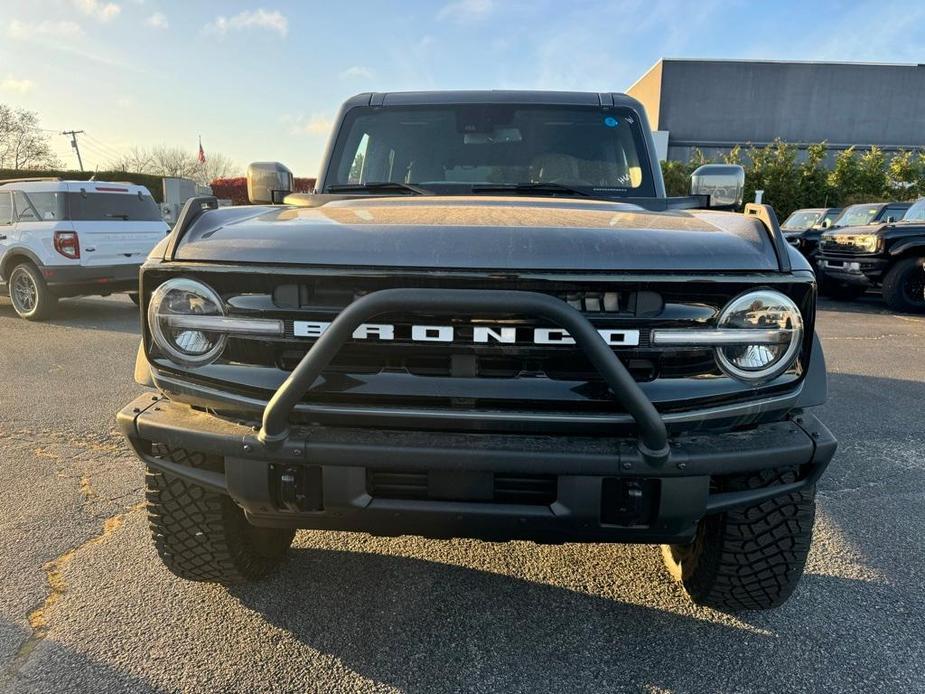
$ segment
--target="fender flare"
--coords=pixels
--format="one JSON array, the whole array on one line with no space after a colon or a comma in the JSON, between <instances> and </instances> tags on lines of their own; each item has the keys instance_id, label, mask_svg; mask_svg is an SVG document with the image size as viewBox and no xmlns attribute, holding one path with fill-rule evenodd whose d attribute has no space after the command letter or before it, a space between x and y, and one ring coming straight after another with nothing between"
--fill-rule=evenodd
<instances>
[{"instance_id":1,"label":"fender flare","mask_svg":"<svg viewBox=\"0 0 925 694\"><path fill-rule=\"evenodd\" d=\"M916 251L925 257L925 237L920 238L914 238L899 243L889 250L890 258L896 258L909 252L910 251Z\"/></svg>"},{"instance_id":2,"label":"fender flare","mask_svg":"<svg viewBox=\"0 0 925 694\"><path fill-rule=\"evenodd\" d=\"M11 266L11 261L16 257L22 256L27 258L32 262L40 269L45 266L35 253L26 247L22 246L14 246L7 249L3 255L3 259L0 262L0 279L6 279L7 275L7 271Z\"/></svg>"}]
</instances>

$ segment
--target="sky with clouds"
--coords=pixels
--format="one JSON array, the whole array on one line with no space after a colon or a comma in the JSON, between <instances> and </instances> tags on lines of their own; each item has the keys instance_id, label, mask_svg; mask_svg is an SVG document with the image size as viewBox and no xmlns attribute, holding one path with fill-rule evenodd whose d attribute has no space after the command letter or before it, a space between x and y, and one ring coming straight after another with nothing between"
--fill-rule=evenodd
<instances>
[{"instance_id":1,"label":"sky with clouds","mask_svg":"<svg viewBox=\"0 0 925 694\"><path fill-rule=\"evenodd\" d=\"M623 91L660 58L725 58L925 63L925 1L779 0L773 3L748 0L465 0L382 2L355 0L348 2L151 0L0 0L0 102L37 111L63 160L74 165L72 151L60 130L84 129L81 148L87 168L101 167L132 145L178 144L195 152L200 134L205 150L225 153L243 167L252 160L281 160L299 175L314 175L338 105L356 92L425 89L507 88Z\"/></svg>"}]
</instances>

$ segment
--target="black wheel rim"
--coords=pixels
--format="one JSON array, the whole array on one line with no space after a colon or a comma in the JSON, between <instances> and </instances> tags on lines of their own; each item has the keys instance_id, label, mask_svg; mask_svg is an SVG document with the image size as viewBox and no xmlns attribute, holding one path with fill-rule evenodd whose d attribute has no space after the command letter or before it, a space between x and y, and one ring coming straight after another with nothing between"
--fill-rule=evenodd
<instances>
[{"instance_id":1,"label":"black wheel rim","mask_svg":"<svg viewBox=\"0 0 925 694\"><path fill-rule=\"evenodd\" d=\"M907 274L902 286L905 299L909 302L919 307L925 306L925 267L917 265Z\"/></svg>"},{"instance_id":2,"label":"black wheel rim","mask_svg":"<svg viewBox=\"0 0 925 694\"><path fill-rule=\"evenodd\" d=\"M12 302L18 313L25 314L31 313L35 309L37 301L38 289L33 279L28 272L21 270L16 270L11 280L10 294Z\"/></svg>"}]
</instances>

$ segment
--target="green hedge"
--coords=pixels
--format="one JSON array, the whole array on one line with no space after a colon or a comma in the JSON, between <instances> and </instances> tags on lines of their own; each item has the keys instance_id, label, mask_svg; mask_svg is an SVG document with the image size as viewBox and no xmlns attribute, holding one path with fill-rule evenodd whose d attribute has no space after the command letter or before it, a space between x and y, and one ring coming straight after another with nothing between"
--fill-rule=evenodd
<instances>
[{"instance_id":1,"label":"green hedge","mask_svg":"<svg viewBox=\"0 0 925 694\"><path fill-rule=\"evenodd\" d=\"M795 145L778 140L764 147L735 148L722 158L720 162L742 164L746 174L744 201L753 201L757 189L764 190L763 201L773 206L782 222L795 209L847 205L855 203L894 200L912 200L925 195L925 152L901 151L888 157L877 147L862 151L851 148L837 153L831 168L825 166L827 147L825 143L812 144L807 148L803 161L798 161L798 149ZM689 176L700 164L711 163L696 149L689 163L670 161L662 162L662 169L668 194L672 196L689 195Z\"/></svg>"},{"instance_id":2,"label":"green hedge","mask_svg":"<svg viewBox=\"0 0 925 694\"><path fill-rule=\"evenodd\" d=\"M67 180L88 180L92 176L99 181L128 182L145 186L151 193L154 199L159 203L163 201L163 188L162 183L163 177L154 175L116 171L85 172L65 170L26 170L0 169L0 184L5 179L20 178L60 177Z\"/></svg>"}]
</instances>

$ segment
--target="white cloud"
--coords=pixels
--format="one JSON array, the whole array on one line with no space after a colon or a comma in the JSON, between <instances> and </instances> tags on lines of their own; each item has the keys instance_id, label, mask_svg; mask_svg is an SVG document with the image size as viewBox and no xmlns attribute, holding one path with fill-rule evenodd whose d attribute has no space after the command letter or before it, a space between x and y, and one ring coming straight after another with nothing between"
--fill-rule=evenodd
<instances>
[{"instance_id":1,"label":"white cloud","mask_svg":"<svg viewBox=\"0 0 925 694\"><path fill-rule=\"evenodd\" d=\"M300 132L315 134L325 134L329 133L333 126L333 120L327 117L319 115L315 115L304 121L299 128Z\"/></svg>"},{"instance_id":2,"label":"white cloud","mask_svg":"<svg viewBox=\"0 0 925 694\"><path fill-rule=\"evenodd\" d=\"M355 65L349 67L340 73L340 78L351 79L371 79L373 76L373 72L370 68L363 66Z\"/></svg>"},{"instance_id":3,"label":"white cloud","mask_svg":"<svg viewBox=\"0 0 925 694\"><path fill-rule=\"evenodd\" d=\"M484 19L493 12L494 8L493 0L457 0L447 4L440 9L437 15L437 20L447 20L459 23L468 23Z\"/></svg>"},{"instance_id":4,"label":"white cloud","mask_svg":"<svg viewBox=\"0 0 925 694\"><path fill-rule=\"evenodd\" d=\"M107 22L115 18L121 12L121 8L118 4L111 2L106 2L99 0L73 0L73 4L86 15L103 22Z\"/></svg>"},{"instance_id":5,"label":"white cloud","mask_svg":"<svg viewBox=\"0 0 925 694\"><path fill-rule=\"evenodd\" d=\"M0 83L0 90L17 92L23 94L29 91L33 88L34 84L31 80L25 79L16 79L10 76L9 76Z\"/></svg>"},{"instance_id":6,"label":"white cloud","mask_svg":"<svg viewBox=\"0 0 925 694\"><path fill-rule=\"evenodd\" d=\"M316 135L329 133L333 126L333 118L319 113L315 113L309 116L285 114L280 118L281 123L289 127L289 132L294 135L303 134L312 134Z\"/></svg>"},{"instance_id":7,"label":"white cloud","mask_svg":"<svg viewBox=\"0 0 925 694\"><path fill-rule=\"evenodd\" d=\"M205 32L223 35L231 31L255 28L268 30L277 32L281 36L285 36L288 31L288 19L278 11L270 11L262 9L244 11L229 18L223 16L219 16L205 26Z\"/></svg>"},{"instance_id":8,"label":"white cloud","mask_svg":"<svg viewBox=\"0 0 925 694\"><path fill-rule=\"evenodd\" d=\"M162 12L155 12L145 20L145 24L150 27L157 29L167 29L169 25L167 18Z\"/></svg>"},{"instance_id":9,"label":"white cloud","mask_svg":"<svg viewBox=\"0 0 925 694\"><path fill-rule=\"evenodd\" d=\"M71 38L83 33L80 25L71 21L43 21L36 23L30 23L17 20L12 20L8 26L7 33L10 38L26 40L36 38Z\"/></svg>"},{"instance_id":10,"label":"white cloud","mask_svg":"<svg viewBox=\"0 0 925 694\"><path fill-rule=\"evenodd\" d=\"M87 41L81 25L71 21L43 21L34 23L14 20L7 25L6 34L10 39L31 43L53 51L59 52L110 67L141 74L149 74L150 71L143 67L133 64L131 60L101 52L95 42Z\"/></svg>"}]
</instances>

